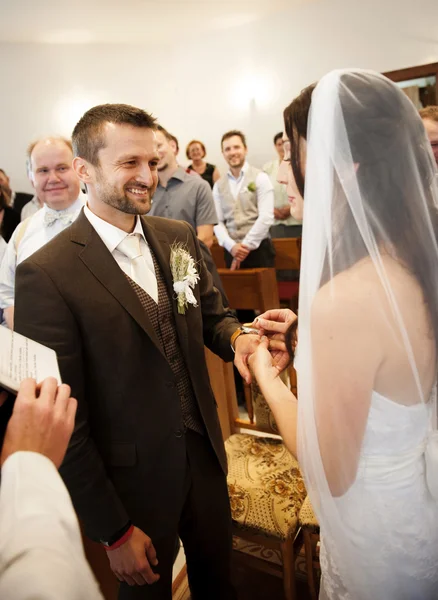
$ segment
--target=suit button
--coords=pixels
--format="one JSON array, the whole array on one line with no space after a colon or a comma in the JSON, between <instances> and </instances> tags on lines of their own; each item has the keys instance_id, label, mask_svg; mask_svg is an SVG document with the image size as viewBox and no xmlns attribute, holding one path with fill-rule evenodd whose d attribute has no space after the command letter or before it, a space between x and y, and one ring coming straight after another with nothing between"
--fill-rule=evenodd
<instances>
[{"instance_id":1,"label":"suit button","mask_svg":"<svg viewBox=\"0 0 438 600\"><path fill-rule=\"evenodd\" d=\"M183 436L183 431L179 429L174 432L175 436L175 437L180 438Z\"/></svg>"}]
</instances>

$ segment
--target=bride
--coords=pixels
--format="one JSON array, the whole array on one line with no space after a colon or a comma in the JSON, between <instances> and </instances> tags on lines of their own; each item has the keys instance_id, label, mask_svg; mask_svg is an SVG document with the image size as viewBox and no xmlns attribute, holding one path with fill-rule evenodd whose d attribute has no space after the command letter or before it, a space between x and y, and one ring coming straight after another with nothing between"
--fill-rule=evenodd
<instances>
[{"instance_id":1,"label":"bride","mask_svg":"<svg viewBox=\"0 0 438 600\"><path fill-rule=\"evenodd\" d=\"M298 376L298 401L278 377L293 350L294 316L290 311L268 311L257 320L263 339L249 363L272 410L288 449L299 459L321 531L321 598L333 600L429 600L438 598L438 469L435 400L438 330L438 193L436 165L419 115L405 94L385 77L367 70L334 71L306 90L285 109L286 153L278 177L287 187L292 215L304 221L299 308L299 343L295 360Z\"/></svg>"}]
</instances>

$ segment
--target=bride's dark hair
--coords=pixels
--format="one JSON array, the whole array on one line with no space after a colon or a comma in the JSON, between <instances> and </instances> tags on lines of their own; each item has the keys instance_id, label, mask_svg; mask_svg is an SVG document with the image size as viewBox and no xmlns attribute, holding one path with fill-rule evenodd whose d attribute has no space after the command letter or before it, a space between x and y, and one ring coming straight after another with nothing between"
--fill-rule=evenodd
<instances>
[{"instance_id":1,"label":"bride's dark hair","mask_svg":"<svg viewBox=\"0 0 438 600\"><path fill-rule=\"evenodd\" d=\"M438 340L438 287L436 283L436 250L431 252L431 242L437 243L438 217L433 190L437 190L436 168L421 118L406 95L391 82L376 75L374 81L370 84L370 73L363 77L360 72L342 73L339 84L339 105L344 121L353 162L358 165L357 180L369 230L377 243L413 274L422 288L424 299L428 307L436 344ZM336 274L350 267L368 254L363 239L344 193L342 185L335 173L333 210L340 211L339 230L343 233L336 236L332 254L334 270L326 266L321 285ZM304 197L305 182L300 157L300 139L306 140L314 84L305 89L284 111L285 131L291 143L291 167L299 190ZM418 193L420 189L425 190L421 198ZM420 202L426 202L419 211Z\"/></svg>"}]
</instances>

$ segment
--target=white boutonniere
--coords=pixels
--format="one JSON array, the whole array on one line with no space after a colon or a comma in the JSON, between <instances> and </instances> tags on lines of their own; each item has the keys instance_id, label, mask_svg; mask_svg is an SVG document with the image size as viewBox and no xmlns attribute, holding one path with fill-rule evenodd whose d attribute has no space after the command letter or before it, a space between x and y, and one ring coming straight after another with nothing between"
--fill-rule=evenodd
<instances>
[{"instance_id":1,"label":"white boutonniere","mask_svg":"<svg viewBox=\"0 0 438 600\"><path fill-rule=\"evenodd\" d=\"M184 315L189 303L197 307L197 301L192 290L200 279L199 275L197 271L195 262L183 243L178 242L174 242L171 247L170 263L173 280L173 288L177 296L178 313Z\"/></svg>"}]
</instances>

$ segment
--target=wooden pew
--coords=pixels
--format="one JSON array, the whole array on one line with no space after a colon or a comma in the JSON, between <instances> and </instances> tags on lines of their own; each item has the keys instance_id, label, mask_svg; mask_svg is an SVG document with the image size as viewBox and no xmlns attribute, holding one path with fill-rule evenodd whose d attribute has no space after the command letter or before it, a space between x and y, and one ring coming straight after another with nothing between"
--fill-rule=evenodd
<instances>
[{"instance_id":1,"label":"wooden pew","mask_svg":"<svg viewBox=\"0 0 438 600\"><path fill-rule=\"evenodd\" d=\"M275 265L276 270L300 270L301 250L301 238L273 238L272 241L276 252Z\"/></svg>"},{"instance_id":2,"label":"wooden pew","mask_svg":"<svg viewBox=\"0 0 438 600\"><path fill-rule=\"evenodd\" d=\"M218 356L213 353L205 346L205 355L209 376L210 382L217 406L219 420L224 441L234 432L233 421L238 418L238 413L234 378L233 367L233 363L226 363Z\"/></svg>"},{"instance_id":3,"label":"wooden pew","mask_svg":"<svg viewBox=\"0 0 438 600\"><path fill-rule=\"evenodd\" d=\"M225 260L224 255L224 249L215 241L210 249L215 264L218 269L225 268L226 268Z\"/></svg>"},{"instance_id":4,"label":"wooden pew","mask_svg":"<svg viewBox=\"0 0 438 600\"><path fill-rule=\"evenodd\" d=\"M301 258L301 238L273 238L272 241L276 252L275 263L276 270L290 270L299 271ZM280 301L287 304L290 308L296 312L298 307L299 284L298 280L294 281L278 281L278 290Z\"/></svg>"},{"instance_id":5,"label":"wooden pew","mask_svg":"<svg viewBox=\"0 0 438 600\"><path fill-rule=\"evenodd\" d=\"M251 309L263 312L270 309L280 307L279 300L275 269L271 268L262 268L258 269L245 269L232 271L228 269L218 269L218 271L230 303L230 307L234 309Z\"/></svg>"}]
</instances>

